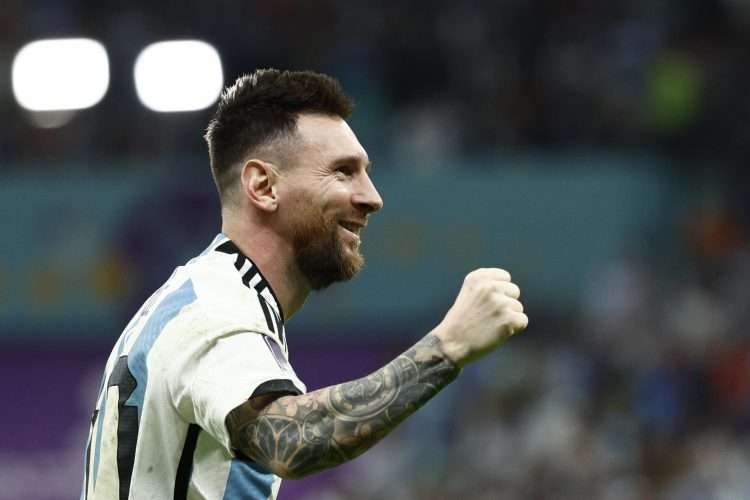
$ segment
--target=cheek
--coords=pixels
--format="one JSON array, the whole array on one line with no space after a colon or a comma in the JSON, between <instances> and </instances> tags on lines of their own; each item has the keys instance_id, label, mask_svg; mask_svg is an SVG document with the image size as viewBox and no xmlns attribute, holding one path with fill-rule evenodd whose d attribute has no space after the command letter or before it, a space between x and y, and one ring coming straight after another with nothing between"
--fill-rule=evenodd
<instances>
[{"instance_id":1,"label":"cheek","mask_svg":"<svg viewBox=\"0 0 750 500\"><path fill-rule=\"evenodd\" d=\"M343 184L330 189L329 189L321 199L323 203L324 210L331 212L341 213L342 209L346 210L350 206L351 200L351 194L349 189L347 189Z\"/></svg>"},{"instance_id":2,"label":"cheek","mask_svg":"<svg viewBox=\"0 0 750 500\"><path fill-rule=\"evenodd\" d=\"M307 179L307 184L298 186L284 192L284 197L288 201L286 205L286 216L288 220L300 222L302 220L311 221L311 218L322 219L328 223L337 221L350 212L351 194L345 182L337 180L329 180L322 182L316 179Z\"/></svg>"}]
</instances>

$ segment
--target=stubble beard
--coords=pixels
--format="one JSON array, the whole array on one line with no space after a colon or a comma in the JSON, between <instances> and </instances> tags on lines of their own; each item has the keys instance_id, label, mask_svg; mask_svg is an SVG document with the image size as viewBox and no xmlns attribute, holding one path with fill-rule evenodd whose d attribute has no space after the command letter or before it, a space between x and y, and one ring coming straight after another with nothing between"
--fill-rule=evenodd
<instances>
[{"instance_id":1,"label":"stubble beard","mask_svg":"<svg viewBox=\"0 0 750 500\"><path fill-rule=\"evenodd\" d=\"M339 237L339 226L337 221L325 218L323 214L317 211L311 214L311 208L299 208L309 213L299 219L299 223L294 227L293 240L295 258L298 269L305 276L312 290L323 289L336 282L351 280L364 266L364 258L357 247L350 245Z\"/></svg>"}]
</instances>

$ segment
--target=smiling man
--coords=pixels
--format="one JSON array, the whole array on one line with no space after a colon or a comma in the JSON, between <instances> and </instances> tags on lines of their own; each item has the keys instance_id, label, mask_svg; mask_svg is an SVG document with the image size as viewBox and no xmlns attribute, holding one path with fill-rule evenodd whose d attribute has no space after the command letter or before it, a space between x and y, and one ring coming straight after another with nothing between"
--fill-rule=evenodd
<instances>
[{"instance_id":1,"label":"smiling man","mask_svg":"<svg viewBox=\"0 0 750 500\"><path fill-rule=\"evenodd\" d=\"M164 285L143 305L123 331L108 360L92 420L87 449L82 499L274 499L282 478L297 478L346 462L370 448L457 376L462 366L491 351L527 325L517 288L506 271L490 267L469 273L456 300L439 325L392 362L366 377L308 393L289 363L285 322L301 308L310 292L354 277L365 263L359 247L368 218L384 205L370 178L370 159L346 121L353 107L336 80L318 73L260 70L237 80L223 95L206 134L212 169L222 207L222 230L205 251L176 270Z\"/></svg>"}]
</instances>

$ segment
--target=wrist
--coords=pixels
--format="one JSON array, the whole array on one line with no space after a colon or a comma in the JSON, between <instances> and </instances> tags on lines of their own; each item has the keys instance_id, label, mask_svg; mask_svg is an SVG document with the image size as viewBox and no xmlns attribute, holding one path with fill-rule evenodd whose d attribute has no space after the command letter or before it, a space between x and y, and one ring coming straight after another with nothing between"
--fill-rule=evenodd
<instances>
[{"instance_id":1,"label":"wrist","mask_svg":"<svg viewBox=\"0 0 750 500\"><path fill-rule=\"evenodd\" d=\"M449 362L456 366L459 370L462 369L465 364L469 354L465 344L451 340L449 336L445 334L446 333L440 325L432 330L429 335L433 336L437 339L436 346L444 358Z\"/></svg>"}]
</instances>

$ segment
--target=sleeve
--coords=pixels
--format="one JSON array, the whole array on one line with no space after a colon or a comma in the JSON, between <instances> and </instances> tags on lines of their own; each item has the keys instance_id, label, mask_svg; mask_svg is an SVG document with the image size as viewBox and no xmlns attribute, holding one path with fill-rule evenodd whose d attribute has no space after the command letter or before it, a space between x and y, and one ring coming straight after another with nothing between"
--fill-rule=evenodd
<instances>
[{"instance_id":1,"label":"sleeve","mask_svg":"<svg viewBox=\"0 0 750 500\"><path fill-rule=\"evenodd\" d=\"M191 412L195 422L231 452L230 438L225 423L225 419L229 412L251 397L272 392L284 392L294 394L304 393L306 389L293 370L275 341L262 333L250 332L236 332L220 338L195 361L195 373L185 395L190 400Z\"/></svg>"}]
</instances>

